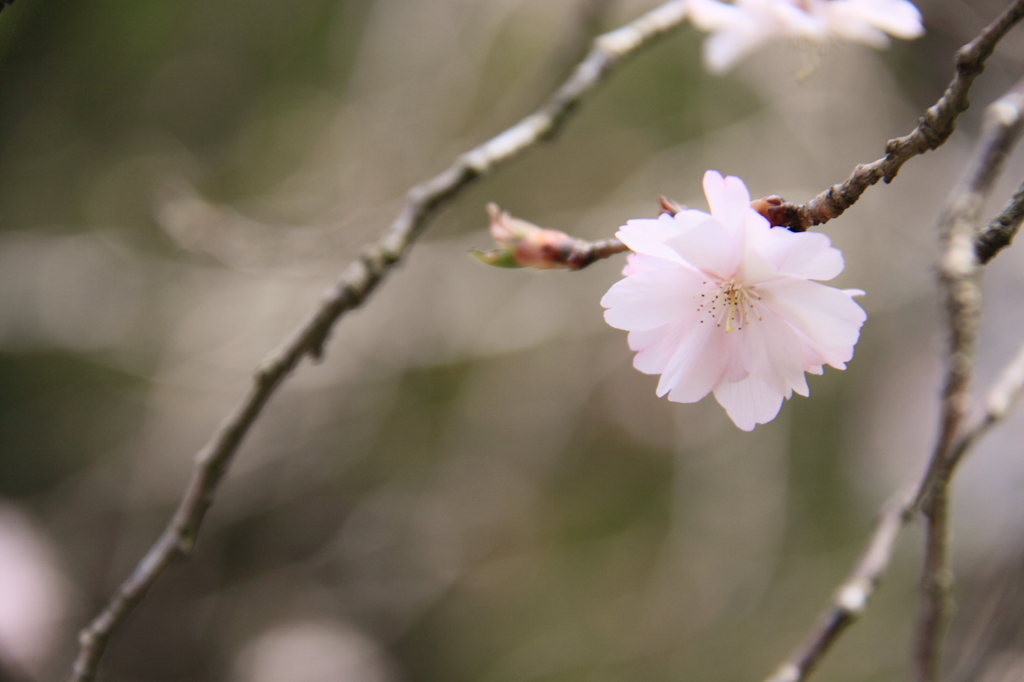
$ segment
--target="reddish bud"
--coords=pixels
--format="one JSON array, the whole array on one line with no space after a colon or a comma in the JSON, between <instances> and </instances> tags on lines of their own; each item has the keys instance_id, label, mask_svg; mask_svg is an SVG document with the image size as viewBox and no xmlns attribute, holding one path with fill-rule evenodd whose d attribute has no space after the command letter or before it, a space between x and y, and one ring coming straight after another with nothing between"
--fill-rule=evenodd
<instances>
[{"instance_id":1,"label":"reddish bud","mask_svg":"<svg viewBox=\"0 0 1024 682\"><path fill-rule=\"evenodd\" d=\"M659 196L659 200L661 208L661 213L667 214L673 216L686 209L686 207L671 199L667 198L664 196Z\"/></svg>"},{"instance_id":2,"label":"reddish bud","mask_svg":"<svg viewBox=\"0 0 1024 682\"><path fill-rule=\"evenodd\" d=\"M501 211L495 203L489 203L487 209L490 219L490 232L500 248L486 252L472 251L473 255L483 262L500 267L531 267L539 269L564 268L574 268L570 261L572 254L583 245L580 241L560 231L542 228L526 221L513 217L505 211Z\"/></svg>"},{"instance_id":3,"label":"reddish bud","mask_svg":"<svg viewBox=\"0 0 1024 682\"><path fill-rule=\"evenodd\" d=\"M807 228L802 226L798 207L785 201L781 196L772 195L751 201L751 207L760 214L766 218L773 227L785 227L795 231L803 231Z\"/></svg>"}]
</instances>

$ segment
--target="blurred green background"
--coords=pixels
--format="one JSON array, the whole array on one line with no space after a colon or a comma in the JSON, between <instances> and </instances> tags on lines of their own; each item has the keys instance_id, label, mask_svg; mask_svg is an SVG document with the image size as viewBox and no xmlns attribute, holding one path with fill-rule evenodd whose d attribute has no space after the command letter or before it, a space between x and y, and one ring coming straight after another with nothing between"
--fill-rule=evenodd
<instances>
[{"instance_id":1,"label":"blurred green background","mask_svg":"<svg viewBox=\"0 0 1024 682\"><path fill-rule=\"evenodd\" d=\"M880 53L858 46L774 44L721 78L700 68L701 34L687 27L643 53L586 102L561 135L472 186L437 216L426 236L365 308L343 319L321 365L305 365L276 397L247 441L210 512L194 558L169 570L114 640L102 667L101 680L588 682L762 679L796 645L859 553L878 505L922 462L931 444L942 338L932 282L935 220L968 155L983 108L1011 85L1024 68L1024 32L1011 33L979 80L956 137L940 150L909 162L892 186L878 186L826 231L847 258L838 286L863 288L869 318L850 368L810 378L811 397L790 400L773 423L742 434L712 401L680 406L654 397L655 379L634 371L624 333L605 326L598 302L623 265L614 259L578 273L506 271L480 266L466 251L489 245L484 207L491 200L523 218L589 238L609 237L628 218L655 216L659 193L704 208L699 179L709 167L744 178L753 193L804 201L883 153L885 140L909 131L950 80L953 54L1003 7L999 1L922 3L927 36ZM5 680L63 677L74 655L75 633L96 612L160 532L186 483L193 456L240 396L259 361L307 315L340 271L397 214L407 189L529 112L565 76L593 33L618 26L657 4L646 0L91 0L19 0L0 14L0 659ZM963 658L993 575L1016 563L1024 526L1019 449L1024 421L1014 418L966 464L956 495L958 593L965 600L953 632L953 663ZM911 531L871 609L822 666L819 680L902 680L907 670L920 537ZM1024 337L1024 261L1012 249L992 265L980 374L983 387ZM1015 158L992 204L995 211L1024 176L1024 162ZM809 62L819 65L806 81L795 75Z\"/></svg>"}]
</instances>

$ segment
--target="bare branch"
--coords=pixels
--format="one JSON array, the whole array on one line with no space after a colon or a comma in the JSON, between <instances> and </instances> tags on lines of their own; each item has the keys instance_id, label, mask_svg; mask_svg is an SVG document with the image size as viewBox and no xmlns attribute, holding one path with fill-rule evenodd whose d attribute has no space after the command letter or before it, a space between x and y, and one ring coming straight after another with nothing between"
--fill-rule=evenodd
<instances>
[{"instance_id":1,"label":"bare branch","mask_svg":"<svg viewBox=\"0 0 1024 682\"><path fill-rule=\"evenodd\" d=\"M970 405L982 297L979 284L980 264L975 255L975 241L982 207L1005 164L1005 160L1024 128L1024 85L1023 81L999 100L988 107L981 137L970 172L953 194L946 212L940 220L940 234L944 249L939 269L939 280L950 331L939 433L929 466L932 476L921 503L927 526L925 555L922 573L922 598L916 633L917 679L921 682L934 682L940 678L943 639L949 590L952 579L948 553L949 533L948 525L949 485L958 457L951 456Z\"/></svg>"},{"instance_id":2,"label":"bare branch","mask_svg":"<svg viewBox=\"0 0 1024 682\"><path fill-rule=\"evenodd\" d=\"M1024 219L1024 184L1022 184L1015 193L1002 212L985 227L977 237L975 249L978 260L983 264L987 264L1001 250L1011 243Z\"/></svg>"},{"instance_id":3,"label":"bare branch","mask_svg":"<svg viewBox=\"0 0 1024 682\"><path fill-rule=\"evenodd\" d=\"M764 682L801 682L807 678L830 648L846 629L861 617L888 569L895 546L904 529L914 517L933 475L931 468L927 468L884 505L870 539L852 571L836 590L831 602L807 637L786 661ZM1024 397L1024 344L1013 361L1003 369L987 397L985 412L974 425L966 429L950 449L948 460L954 467L967 452Z\"/></svg>"},{"instance_id":4,"label":"bare branch","mask_svg":"<svg viewBox=\"0 0 1024 682\"><path fill-rule=\"evenodd\" d=\"M362 304L425 228L434 211L476 179L556 133L583 96L600 84L612 70L665 34L680 26L685 18L684 0L671 0L624 26L596 38L590 51L568 79L540 109L507 130L460 157L445 171L409 191L406 205L380 240L364 249L359 258L348 266L335 286L326 292L318 308L257 371L251 388L196 457L196 466L183 498L164 532L94 620L79 633L80 649L69 678L75 682L93 680L112 633L121 625L160 575L175 559L188 556L195 545L197 533L218 487L242 441L273 393L306 355L318 360L334 325L344 313Z\"/></svg>"},{"instance_id":5,"label":"bare branch","mask_svg":"<svg viewBox=\"0 0 1024 682\"><path fill-rule=\"evenodd\" d=\"M920 622L927 622L926 634L919 634L919 674L932 674L937 668L939 639L944 609L948 570L945 566L945 506L948 481L963 455L994 424L1003 418L1024 392L1024 349L1004 371L989 395L985 415L972 428L960 429L968 407L980 296L976 280L979 263L974 259L974 226L984 200L1002 168L1007 153L1021 133L1024 80L987 110L986 123L972 168L955 194L939 225L946 251L941 267L942 284L953 334L951 338L940 437L926 468L885 505L868 544L851 573L837 589L832 600L804 641L765 682L800 682L806 679L841 634L862 615L887 570L897 539L919 509L931 510L937 520L934 539L929 534L929 551L933 552L932 564L926 564L927 583L925 587L927 610ZM939 495L931 493L939 485Z\"/></svg>"},{"instance_id":6,"label":"bare branch","mask_svg":"<svg viewBox=\"0 0 1024 682\"><path fill-rule=\"evenodd\" d=\"M881 581L889 565L895 545L902 531L914 516L916 499L925 484L927 476L921 475L915 482L888 502L883 509L868 544L852 571L836 591L831 602L810 633L793 653L765 682L800 682L807 678L840 635L864 613L870 600Z\"/></svg>"},{"instance_id":7,"label":"bare branch","mask_svg":"<svg viewBox=\"0 0 1024 682\"><path fill-rule=\"evenodd\" d=\"M774 210L773 225L787 227L795 231L804 231L810 226L824 223L837 217L857 201L866 189L881 180L889 183L895 178L903 164L911 158L941 146L953 134L958 116L969 107L968 93L975 77L983 71L987 59L1008 30L1024 16L1024 0L1014 0L1008 8L973 40L958 51L955 60L956 71L953 79L940 99L926 111L913 131L906 136L890 140L887 144L885 157L868 164L858 165L847 180L826 190L806 204L783 203Z\"/></svg>"},{"instance_id":8,"label":"bare branch","mask_svg":"<svg viewBox=\"0 0 1024 682\"><path fill-rule=\"evenodd\" d=\"M1003 369L987 397L983 414L974 424L964 430L950 450L946 466L954 470L972 445L987 433L991 427L1004 418L1024 394L1024 345L1022 345L1013 361Z\"/></svg>"}]
</instances>

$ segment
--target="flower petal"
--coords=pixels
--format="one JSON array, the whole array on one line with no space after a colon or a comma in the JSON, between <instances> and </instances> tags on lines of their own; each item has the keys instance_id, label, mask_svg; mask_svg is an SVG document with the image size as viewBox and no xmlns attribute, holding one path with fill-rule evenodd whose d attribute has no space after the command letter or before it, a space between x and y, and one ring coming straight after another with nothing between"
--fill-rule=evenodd
<instances>
[{"instance_id":1,"label":"flower petal","mask_svg":"<svg viewBox=\"0 0 1024 682\"><path fill-rule=\"evenodd\" d=\"M697 318L700 294L707 288L702 282L701 275L688 267L675 266L666 268L646 271L633 274L614 284L601 300L601 305L609 309L605 311L605 319L612 327L633 331L644 331L674 323L692 323Z\"/></svg>"},{"instance_id":2,"label":"flower petal","mask_svg":"<svg viewBox=\"0 0 1024 682\"><path fill-rule=\"evenodd\" d=\"M790 325L765 306L757 305L742 326L730 334L736 336L739 353L749 374L760 376L771 389L782 394L788 394L791 390L806 397L809 391L804 374L805 367L801 350L801 340Z\"/></svg>"},{"instance_id":3,"label":"flower petal","mask_svg":"<svg viewBox=\"0 0 1024 682\"><path fill-rule=\"evenodd\" d=\"M626 225L620 227L615 236L636 253L654 256L676 262L682 262L677 253L663 243L668 239L682 232L672 217L666 214L662 214L656 219L637 219L628 221Z\"/></svg>"},{"instance_id":4,"label":"flower petal","mask_svg":"<svg viewBox=\"0 0 1024 682\"><path fill-rule=\"evenodd\" d=\"M715 398L739 428L750 432L758 423L762 424L772 420L778 414L784 396L770 388L762 378L756 375L751 375L739 381L719 384L714 390Z\"/></svg>"},{"instance_id":5,"label":"flower petal","mask_svg":"<svg viewBox=\"0 0 1024 682\"><path fill-rule=\"evenodd\" d=\"M825 5L829 13L830 25L833 29L853 19L867 22L878 29L895 37L903 39L914 39L924 34L920 11L911 3L904 0L836 0Z\"/></svg>"},{"instance_id":6,"label":"flower petal","mask_svg":"<svg viewBox=\"0 0 1024 682\"><path fill-rule=\"evenodd\" d=\"M703 181L703 186L713 218L719 222L732 236L738 236L742 229L743 222L746 212L750 210L750 195L743 181L734 176L723 177L716 171L710 170L705 173Z\"/></svg>"},{"instance_id":7,"label":"flower petal","mask_svg":"<svg viewBox=\"0 0 1024 682\"><path fill-rule=\"evenodd\" d=\"M720 281L730 279L735 275L742 253L727 230L716 220L707 220L703 225L666 240L666 246L671 247L683 261L707 275Z\"/></svg>"},{"instance_id":8,"label":"flower petal","mask_svg":"<svg viewBox=\"0 0 1024 682\"><path fill-rule=\"evenodd\" d=\"M692 325L686 324L675 324L655 329L642 331L631 331L628 336L628 343L631 350L638 351L632 363L636 369L646 374L660 374L664 371L677 349L681 339L687 334Z\"/></svg>"},{"instance_id":9,"label":"flower petal","mask_svg":"<svg viewBox=\"0 0 1024 682\"><path fill-rule=\"evenodd\" d=\"M756 49L769 38L770 34L755 30L744 30L737 27L715 33L705 41L703 48L703 57L704 63L709 72L713 74L721 74L726 72L750 52Z\"/></svg>"},{"instance_id":10,"label":"flower petal","mask_svg":"<svg viewBox=\"0 0 1024 682\"><path fill-rule=\"evenodd\" d=\"M669 393L669 401L685 403L696 402L708 394L719 382L728 365L731 354L728 341L723 339L724 333L711 323L692 325L690 332L678 340L676 351L664 369L656 391L659 397Z\"/></svg>"},{"instance_id":11,"label":"flower petal","mask_svg":"<svg viewBox=\"0 0 1024 682\"><path fill-rule=\"evenodd\" d=\"M811 0L810 5L812 12L787 0L783 1L770 3L773 16L781 23L786 34L815 41L822 41L827 37L828 27L822 19L814 15L813 9L818 8L820 1Z\"/></svg>"},{"instance_id":12,"label":"flower petal","mask_svg":"<svg viewBox=\"0 0 1024 682\"><path fill-rule=\"evenodd\" d=\"M833 367L844 368L846 362L852 358L854 345L859 337L859 331L866 318L866 313L846 292L808 280L787 277L760 285L757 292L762 296L761 302L806 337L806 343L822 360Z\"/></svg>"},{"instance_id":13,"label":"flower petal","mask_svg":"<svg viewBox=\"0 0 1024 682\"><path fill-rule=\"evenodd\" d=\"M632 253L627 256L627 264L623 269L624 276L655 270L678 267L678 263L661 258L640 254Z\"/></svg>"},{"instance_id":14,"label":"flower petal","mask_svg":"<svg viewBox=\"0 0 1024 682\"><path fill-rule=\"evenodd\" d=\"M738 21L744 20L747 16L743 10L733 5L722 3L715 0L689 0L687 8L687 17L694 26L704 31L719 31L732 26Z\"/></svg>"},{"instance_id":15,"label":"flower petal","mask_svg":"<svg viewBox=\"0 0 1024 682\"><path fill-rule=\"evenodd\" d=\"M819 280L831 280L845 269L841 251L832 247L829 238L822 233L812 232L795 233L785 228L776 227L757 234L757 238L751 246L772 265L777 272L794 275L804 278ZM747 281L755 285L758 281Z\"/></svg>"},{"instance_id":16,"label":"flower petal","mask_svg":"<svg viewBox=\"0 0 1024 682\"><path fill-rule=\"evenodd\" d=\"M849 41L862 43L878 49L887 49L892 44L889 36L883 31L857 15L843 12L841 8L836 8L836 11L830 12L830 20L831 30L840 37Z\"/></svg>"}]
</instances>

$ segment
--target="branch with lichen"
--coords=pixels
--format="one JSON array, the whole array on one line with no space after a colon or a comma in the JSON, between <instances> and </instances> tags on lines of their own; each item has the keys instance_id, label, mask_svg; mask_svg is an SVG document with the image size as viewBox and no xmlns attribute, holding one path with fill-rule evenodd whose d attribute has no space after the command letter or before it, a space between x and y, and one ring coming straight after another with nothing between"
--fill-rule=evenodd
<instances>
[{"instance_id":1,"label":"branch with lichen","mask_svg":"<svg viewBox=\"0 0 1024 682\"><path fill-rule=\"evenodd\" d=\"M74 682L93 680L110 638L172 562L191 555L201 524L221 482L243 440L273 394L304 358L320 359L333 327L346 312L361 306L421 234L438 208L458 195L467 185L556 133L585 95L601 84L612 71L659 38L681 26L685 18L685 1L670 0L622 27L595 38L587 56L541 108L497 136L458 157L452 165L437 176L409 190L405 206L381 239L365 248L357 260L350 264L310 317L256 371L252 386L198 455L192 477L169 525L96 617L79 633L80 648L69 678Z\"/></svg>"}]
</instances>

